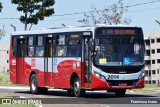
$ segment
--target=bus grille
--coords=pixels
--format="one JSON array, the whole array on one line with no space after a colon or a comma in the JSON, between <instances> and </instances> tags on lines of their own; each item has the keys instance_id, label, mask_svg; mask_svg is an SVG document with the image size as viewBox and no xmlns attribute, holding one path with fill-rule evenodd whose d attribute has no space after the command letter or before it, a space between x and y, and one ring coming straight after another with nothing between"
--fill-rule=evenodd
<instances>
[{"instance_id":1,"label":"bus grille","mask_svg":"<svg viewBox=\"0 0 160 107\"><path fill-rule=\"evenodd\" d=\"M110 86L121 86L119 85L125 83L127 87L128 86L135 86L138 81L139 80L107 80L107 82L109 85Z\"/></svg>"}]
</instances>

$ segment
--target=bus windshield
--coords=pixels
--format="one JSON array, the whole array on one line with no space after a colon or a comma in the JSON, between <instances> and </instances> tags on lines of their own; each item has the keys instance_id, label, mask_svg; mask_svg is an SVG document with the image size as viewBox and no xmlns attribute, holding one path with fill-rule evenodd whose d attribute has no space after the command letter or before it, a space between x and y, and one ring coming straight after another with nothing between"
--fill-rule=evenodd
<instances>
[{"instance_id":1,"label":"bus windshield","mask_svg":"<svg viewBox=\"0 0 160 107\"><path fill-rule=\"evenodd\" d=\"M111 36L107 38L96 38L95 41L95 47L94 58L94 62L96 65L105 66L135 66L144 64L144 46L143 37L139 37L139 35L135 36L128 35L128 37L126 34L124 38L124 36L112 37Z\"/></svg>"}]
</instances>

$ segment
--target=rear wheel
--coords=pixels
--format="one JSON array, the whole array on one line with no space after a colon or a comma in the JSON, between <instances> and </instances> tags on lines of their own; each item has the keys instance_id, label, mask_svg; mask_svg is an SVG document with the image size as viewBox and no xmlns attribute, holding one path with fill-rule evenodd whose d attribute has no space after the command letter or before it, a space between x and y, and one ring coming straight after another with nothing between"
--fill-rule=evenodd
<instances>
[{"instance_id":1,"label":"rear wheel","mask_svg":"<svg viewBox=\"0 0 160 107\"><path fill-rule=\"evenodd\" d=\"M74 92L73 89L67 89L67 92L69 96L74 96Z\"/></svg>"},{"instance_id":2,"label":"rear wheel","mask_svg":"<svg viewBox=\"0 0 160 107\"><path fill-rule=\"evenodd\" d=\"M74 80L73 87L74 95L77 97L81 97L85 95L85 90L83 89L81 89L80 81L78 77L77 76Z\"/></svg>"},{"instance_id":3,"label":"rear wheel","mask_svg":"<svg viewBox=\"0 0 160 107\"><path fill-rule=\"evenodd\" d=\"M40 90L38 86L38 82L37 78L35 74L34 73L31 77L30 82L30 92L33 94L38 94Z\"/></svg>"},{"instance_id":4,"label":"rear wheel","mask_svg":"<svg viewBox=\"0 0 160 107\"><path fill-rule=\"evenodd\" d=\"M125 95L126 91L126 89L119 89L121 90L116 90L115 93L117 97L123 97Z\"/></svg>"},{"instance_id":5,"label":"rear wheel","mask_svg":"<svg viewBox=\"0 0 160 107\"><path fill-rule=\"evenodd\" d=\"M30 92L33 94L40 94L38 93L46 94L48 90L47 88L43 87L38 87L38 82L37 78L35 74L34 73L31 77L30 82Z\"/></svg>"},{"instance_id":6,"label":"rear wheel","mask_svg":"<svg viewBox=\"0 0 160 107\"><path fill-rule=\"evenodd\" d=\"M39 87L40 90L38 91L43 94L47 94L48 90L48 88L44 87Z\"/></svg>"}]
</instances>

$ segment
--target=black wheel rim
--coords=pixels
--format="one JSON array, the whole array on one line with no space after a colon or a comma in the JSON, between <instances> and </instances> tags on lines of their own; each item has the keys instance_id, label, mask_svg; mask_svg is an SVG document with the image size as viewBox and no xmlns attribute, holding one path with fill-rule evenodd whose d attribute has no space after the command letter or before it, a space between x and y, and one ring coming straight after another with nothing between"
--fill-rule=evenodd
<instances>
[{"instance_id":1,"label":"black wheel rim","mask_svg":"<svg viewBox=\"0 0 160 107\"><path fill-rule=\"evenodd\" d=\"M79 94L80 88L80 83L78 79L75 79L74 84L74 92L76 96Z\"/></svg>"}]
</instances>

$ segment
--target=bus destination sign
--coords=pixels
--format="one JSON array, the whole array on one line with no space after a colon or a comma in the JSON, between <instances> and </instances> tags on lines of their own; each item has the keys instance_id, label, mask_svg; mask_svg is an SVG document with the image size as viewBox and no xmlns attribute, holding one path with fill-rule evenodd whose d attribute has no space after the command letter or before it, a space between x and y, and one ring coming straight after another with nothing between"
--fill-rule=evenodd
<instances>
[{"instance_id":1,"label":"bus destination sign","mask_svg":"<svg viewBox=\"0 0 160 107\"><path fill-rule=\"evenodd\" d=\"M103 29L102 32L102 34L113 35L132 35L136 34L136 31L133 29Z\"/></svg>"}]
</instances>

